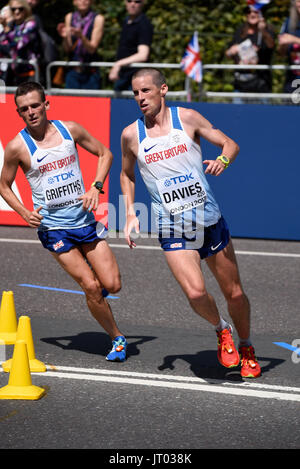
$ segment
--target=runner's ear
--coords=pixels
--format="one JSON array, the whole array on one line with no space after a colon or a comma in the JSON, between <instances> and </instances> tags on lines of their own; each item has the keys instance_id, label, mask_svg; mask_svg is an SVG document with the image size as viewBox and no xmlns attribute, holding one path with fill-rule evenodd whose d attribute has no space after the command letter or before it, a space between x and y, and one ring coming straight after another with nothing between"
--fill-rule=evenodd
<instances>
[{"instance_id":1,"label":"runner's ear","mask_svg":"<svg viewBox=\"0 0 300 469\"><path fill-rule=\"evenodd\" d=\"M164 97L168 91L168 86L165 84L164 83L161 87L160 93L162 97L163 96Z\"/></svg>"}]
</instances>

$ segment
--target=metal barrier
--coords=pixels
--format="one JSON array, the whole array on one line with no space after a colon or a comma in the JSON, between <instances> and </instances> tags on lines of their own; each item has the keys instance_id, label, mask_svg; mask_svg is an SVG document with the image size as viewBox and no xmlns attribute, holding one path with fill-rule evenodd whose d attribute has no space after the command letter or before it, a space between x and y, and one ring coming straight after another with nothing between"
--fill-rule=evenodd
<instances>
[{"instance_id":1,"label":"metal barrier","mask_svg":"<svg viewBox=\"0 0 300 469\"><path fill-rule=\"evenodd\" d=\"M132 97L132 91L116 91L107 89L97 90L81 90L53 88L51 78L51 69L54 67L69 67L86 66L104 68L109 68L113 66L115 62L101 62L81 63L77 61L56 61L48 64L46 71L46 85L48 94L69 95L83 95L113 97ZM204 91L201 83L199 86L199 99L222 98L228 98L232 100L239 98L245 98L250 101L257 100L269 100L286 100L291 104L300 104L300 80L299 83L299 92L296 88L293 94L283 93L252 93L222 92ZM246 70L278 70L299 69L299 66L277 65L248 65L226 64L203 64L203 75L208 70L237 70L241 69ZM180 91L168 91L168 98L184 99L188 101L192 101L192 92L191 79L186 76L184 89ZM163 63L133 63L128 67L140 68L147 67L163 69L174 69L181 70L181 64Z\"/></svg>"},{"instance_id":2,"label":"metal barrier","mask_svg":"<svg viewBox=\"0 0 300 469\"><path fill-rule=\"evenodd\" d=\"M232 98L232 100L245 98L250 101L255 100L268 100L269 102L273 100L285 100L292 104L300 104L300 79L295 78L295 91L292 93L263 93L229 92L220 92L206 91L201 94L207 98ZM300 70L300 65L282 65L278 64L270 65L248 65L226 64L203 64L203 73L207 70L240 70L238 69L247 70L267 70L271 71L276 70Z\"/></svg>"},{"instance_id":3,"label":"metal barrier","mask_svg":"<svg viewBox=\"0 0 300 469\"><path fill-rule=\"evenodd\" d=\"M51 72L54 67L75 67L82 66L104 68L111 68L115 62L98 62L82 63L78 61L55 61L49 63L46 68L46 91L48 95L69 95L76 96L80 95L88 96L132 98L132 91L116 91L112 89L89 90L77 89L56 88L52 87L52 77ZM283 99L290 104L300 104L300 79L295 79L296 84L294 93L258 93L226 92L204 91L200 83L198 96L199 100L208 100L216 98L235 100L240 98L245 99L250 102L256 101L263 102L277 101L281 104ZM296 65L292 66L276 64L272 65L248 65L226 64L203 64L203 76L207 70L257 70L299 70L300 66ZM179 91L168 91L168 98L191 101L192 99L192 81L189 77L185 77L185 82L184 89ZM133 63L128 67L141 68L146 67L162 69L170 69L181 70L181 65L172 63ZM1 62L6 63L29 63L34 67L35 73L35 80L39 81L40 75L39 64L35 60L28 61L17 59L17 60L1 58ZM14 92L17 87L7 87L6 92Z\"/></svg>"},{"instance_id":4,"label":"metal barrier","mask_svg":"<svg viewBox=\"0 0 300 469\"><path fill-rule=\"evenodd\" d=\"M37 81L41 80L40 79L40 68L38 62L35 60L28 60L18 59L2 58L1 56L0 61L1 63L14 64L18 63L23 64L29 64L33 66L35 72L34 79Z\"/></svg>"},{"instance_id":5,"label":"metal barrier","mask_svg":"<svg viewBox=\"0 0 300 469\"><path fill-rule=\"evenodd\" d=\"M83 90L70 89L52 88L51 68L56 67L74 67L83 66L103 68L111 68L114 64L114 62L98 62L82 63L78 61L56 61L48 64L46 68L46 86L48 95L54 94L59 95L83 95ZM119 97L132 98L132 91L118 91L106 89L99 90L84 90L84 94L92 96L115 97ZM130 67L139 68L144 68L145 66L153 68L172 69L181 69L180 64L154 63L134 63L128 66ZM180 99L188 99L190 86L188 76L185 81L185 89L181 91L168 91L168 97Z\"/></svg>"}]
</instances>

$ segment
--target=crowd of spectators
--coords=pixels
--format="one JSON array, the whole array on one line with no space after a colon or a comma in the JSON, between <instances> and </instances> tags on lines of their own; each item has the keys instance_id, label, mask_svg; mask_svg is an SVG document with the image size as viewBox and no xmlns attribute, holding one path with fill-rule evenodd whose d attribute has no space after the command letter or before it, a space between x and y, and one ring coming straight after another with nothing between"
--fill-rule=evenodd
<instances>
[{"instance_id":1,"label":"crowd of spectators","mask_svg":"<svg viewBox=\"0 0 300 469\"><path fill-rule=\"evenodd\" d=\"M35 61L39 66L40 80L44 85L46 64L60 58L58 52L60 44L66 60L79 62L79 66L58 69L53 79L53 86L62 86L69 89L101 89L102 81L99 67L85 65L102 60L99 54L104 33L105 17L93 9L93 0L73 0L73 11L67 13L64 19L56 28L62 43L57 45L45 30L42 20L35 12L40 0L9 0L8 4L0 11L0 79L4 80L8 86L16 86L21 82L32 79L35 74ZM291 0L289 17L285 19L277 39L273 26L266 21L263 9L259 9L249 4L245 10L245 21L236 31L232 40L223 55L237 64L250 65L262 64L268 65L272 64L273 54L277 47L280 54L286 58L286 63L290 65L299 65L299 70L287 70L283 92L291 93L294 89L293 84L295 78L300 78L300 0ZM110 70L108 77L115 91L130 90L131 77L135 70L130 65L136 62L149 62L153 35L153 27L149 19L143 11L146 0L124 0L127 14L123 21L114 63ZM238 69L234 76L234 89L238 92L272 92L272 76L270 70ZM13 61L9 64L1 59L8 58Z\"/></svg>"}]
</instances>

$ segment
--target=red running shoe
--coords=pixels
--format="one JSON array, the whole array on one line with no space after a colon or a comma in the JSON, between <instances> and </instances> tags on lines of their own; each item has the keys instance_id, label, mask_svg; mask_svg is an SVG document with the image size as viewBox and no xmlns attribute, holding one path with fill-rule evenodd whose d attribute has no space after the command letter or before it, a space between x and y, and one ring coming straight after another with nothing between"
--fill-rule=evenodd
<instances>
[{"instance_id":1,"label":"red running shoe","mask_svg":"<svg viewBox=\"0 0 300 469\"><path fill-rule=\"evenodd\" d=\"M229 368L234 367L238 365L240 361L240 357L238 352L235 347L232 336L232 329L225 328L221 332L217 332L218 342L218 352L217 354L219 362L224 366Z\"/></svg>"},{"instance_id":2,"label":"red running shoe","mask_svg":"<svg viewBox=\"0 0 300 469\"><path fill-rule=\"evenodd\" d=\"M261 368L257 361L256 357L255 356L255 352L253 346L243 346L239 348L239 352L241 357L241 376L247 378L255 378L260 376L261 374Z\"/></svg>"}]
</instances>

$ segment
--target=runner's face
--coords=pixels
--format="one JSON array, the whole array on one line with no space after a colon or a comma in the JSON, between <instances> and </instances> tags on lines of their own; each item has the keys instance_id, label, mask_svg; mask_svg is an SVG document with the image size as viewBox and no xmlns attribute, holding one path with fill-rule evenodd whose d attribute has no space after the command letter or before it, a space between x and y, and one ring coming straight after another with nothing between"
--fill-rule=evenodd
<instances>
[{"instance_id":1,"label":"runner's face","mask_svg":"<svg viewBox=\"0 0 300 469\"><path fill-rule=\"evenodd\" d=\"M48 108L48 101L43 102L38 91L33 91L17 98L17 111L20 116L24 121L28 127L33 128L37 127L47 119L46 112Z\"/></svg>"},{"instance_id":2,"label":"runner's face","mask_svg":"<svg viewBox=\"0 0 300 469\"><path fill-rule=\"evenodd\" d=\"M165 93L165 89L166 85L162 85L161 87L157 87L153 82L151 75L145 75L135 78L132 82L132 87L135 99L140 108L144 115L148 116L156 114L159 110L161 106L161 99Z\"/></svg>"}]
</instances>

